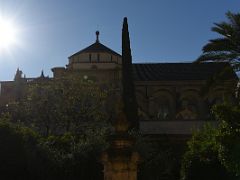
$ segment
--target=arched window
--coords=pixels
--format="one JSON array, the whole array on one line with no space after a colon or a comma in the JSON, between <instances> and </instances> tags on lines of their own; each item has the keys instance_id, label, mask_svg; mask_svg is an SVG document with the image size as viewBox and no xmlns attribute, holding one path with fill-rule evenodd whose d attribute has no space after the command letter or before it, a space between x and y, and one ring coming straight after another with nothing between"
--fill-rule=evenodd
<instances>
[{"instance_id":1,"label":"arched window","mask_svg":"<svg viewBox=\"0 0 240 180\"><path fill-rule=\"evenodd\" d=\"M149 105L149 110L151 118L155 120L168 120L170 117L170 101L167 97L161 96L160 97L154 98L151 99Z\"/></svg>"},{"instance_id":2,"label":"arched window","mask_svg":"<svg viewBox=\"0 0 240 180\"><path fill-rule=\"evenodd\" d=\"M159 104L157 112L157 116L156 116L158 120L165 120L169 119L170 110L169 105L168 103L165 103L160 105Z\"/></svg>"},{"instance_id":3,"label":"arched window","mask_svg":"<svg viewBox=\"0 0 240 180\"><path fill-rule=\"evenodd\" d=\"M187 120L193 120L197 119L198 115L198 107L197 103L198 103L197 99L194 98L194 97L188 96L190 97L186 97L182 99L181 98L180 106L179 110L176 116L176 119Z\"/></svg>"}]
</instances>

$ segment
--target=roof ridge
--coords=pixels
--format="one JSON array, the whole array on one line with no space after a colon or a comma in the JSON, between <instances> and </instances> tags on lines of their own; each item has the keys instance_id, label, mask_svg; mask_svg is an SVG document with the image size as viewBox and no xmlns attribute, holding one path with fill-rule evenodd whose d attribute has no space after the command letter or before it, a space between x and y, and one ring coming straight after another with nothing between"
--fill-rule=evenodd
<instances>
[{"instance_id":1,"label":"roof ridge","mask_svg":"<svg viewBox=\"0 0 240 180\"><path fill-rule=\"evenodd\" d=\"M120 56L121 56L120 54L114 51L108 47L99 42L96 42L79 51L68 57L69 58L70 58L81 53L88 52L92 52L90 51L95 52L101 51L104 52L108 52L115 55Z\"/></svg>"},{"instance_id":2,"label":"roof ridge","mask_svg":"<svg viewBox=\"0 0 240 180\"><path fill-rule=\"evenodd\" d=\"M231 67L229 63L222 62L224 63L199 63L201 64L193 63L150 63L152 64L143 63L139 64L139 63L135 64L135 62L133 65L135 80L146 81L153 81L184 80L206 80L216 73L223 70L226 68ZM233 70L230 72L226 72L222 71L227 74L226 75L223 80L232 79L236 79L236 75L234 71Z\"/></svg>"}]
</instances>

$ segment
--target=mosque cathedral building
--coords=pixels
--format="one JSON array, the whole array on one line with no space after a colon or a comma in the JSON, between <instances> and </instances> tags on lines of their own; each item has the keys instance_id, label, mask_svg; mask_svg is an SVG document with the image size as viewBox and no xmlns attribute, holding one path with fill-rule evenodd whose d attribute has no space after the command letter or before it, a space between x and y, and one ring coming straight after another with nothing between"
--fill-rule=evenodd
<instances>
[{"instance_id":1,"label":"mosque cathedral building","mask_svg":"<svg viewBox=\"0 0 240 180\"><path fill-rule=\"evenodd\" d=\"M227 68L232 68L228 63L217 63L132 63L136 98L138 104L139 124L140 131L144 134L155 135L189 136L193 130L202 127L205 122L209 120L210 108L214 104L222 102L226 99L232 101L234 93L234 87L239 80L233 70L223 77L221 84L216 86L206 95L201 95L201 91L210 79ZM5 105L9 102L15 100L19 95L18 89L27 84L35 81L53 79L60 79L66 75L76 72L83 78L87 79L91 79L97 82L109 82L117 87L121 82L122 58L120 54L100 43L99 38L99 32L96 32L96 42L74 54L69 57L66 67L52 67L53 77L49 78L44 76L43 71L40 77L36 78L29 78L23 77L22 71L18 69L16 73L13 81L1 81L0 105Z\"/></svg>"}]
</instances>

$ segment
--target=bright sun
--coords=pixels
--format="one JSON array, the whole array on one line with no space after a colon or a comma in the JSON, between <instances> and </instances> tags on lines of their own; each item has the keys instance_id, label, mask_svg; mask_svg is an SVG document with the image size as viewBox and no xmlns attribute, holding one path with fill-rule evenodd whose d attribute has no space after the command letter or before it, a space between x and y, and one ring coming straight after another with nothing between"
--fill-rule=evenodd
<instances>
[{"instance_id":1,"label":"bright sun","mask_svg":"<svg viewBox=\"0 0 240 180\"><path fill-rule=\"evenodd\" d=\"M8 21L10 20L5 20L0 17L0 51L3 50L7 50L13 45L17 43L17 30L13 23L14 22Z\"/></svg>"}]
</instances>

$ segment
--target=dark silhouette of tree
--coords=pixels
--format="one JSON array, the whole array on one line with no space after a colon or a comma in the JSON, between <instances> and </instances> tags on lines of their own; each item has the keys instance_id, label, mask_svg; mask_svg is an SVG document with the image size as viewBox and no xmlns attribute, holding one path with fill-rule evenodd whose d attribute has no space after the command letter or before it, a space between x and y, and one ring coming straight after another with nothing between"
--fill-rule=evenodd
<instances>
[{"instance_id":1,"label":"dark silhouette of tree","mask_svg":"<svg viewBox=\"0 0 240 180\"><path fill-rule=\"evenodd\" d=\"M14 180L21 180L23 179L28 180L32 179L39 180L43 180L52 179L55 175L55 164L52 160L48 153L44 148L40 146L40 136L35 132L28 128L18 125L10 123L7 118L0 118L0 140L1 144L0 153L0 159L1 163L0 167L1 179Z\"/></svg>"},{"instance_id":2,"label":"dark silhouette of tree","mask_svg":"<svg viewBox=\"0 0 240 180\"><path fill-rule=\"evenodd\" d=\"M127 119L130 123L130 127L133 128L138 128L138 120L137 105L134 86L132 72L132 58L130 44L130 40L129 35L127 18L125 17L124 19L122 31L122 74L123 96L124 110L126 114L127 118Z\"/></svg>"},{"instance_id":3,"label":"dark silhouette of tree","mask_svg":"<svg viewBox=\"0 0 240 180\"><path fill-rule=\"evenodd\" d=\"M227 22L215 23L215 25L212 29L212 31L217 33L221 35L222 37L215 39L209 40L209 44L208 42L203 48L203 53L197 60L197 62L214 61L225 61L229 62L234 65L235 68L239 70L240 56L240 13L236 13L236 14L229 11L229 12L225 13L228 20Z\"/></svg>"},{"instance_id":4,"label":"dark silhouette of tree","mask_svg":"<svg viewBox=\"0 0 240 180\"><path fill-rule=\"evenodd\" d=\"M8 104L7 111L11 117L11 122L21 123L45 136L60 134L62 134L69 131L81 134L81 132L85 130L86 125L98 122L102 125L108 117L105 111L105 101L107 97L107 91L103 91L98 85L93 82L84 81L80 77L73 75L60 80L55 80L40 82L29 84L26 89L27 93L26 97L22 98L21 101L12 102Z\"/></svg>"},{"instance_id":5,"label":"dark silhouette of tree","mask_svg":"<svg viewBox=\"0 0 240 180\"><path fill-rule=\"evenodd\" d=\"M225 103L214 107L212 111L216 117L216 119L220 122L219 124L217 138L217 143L221 146L218 150L219 155L218 156L220 161L225 167L229 172L236 174L239 179L240 175L240 153L239 155L240 149L240 108L239 104L237 105L233 105Z\"/></svg>"}]
</instances>

